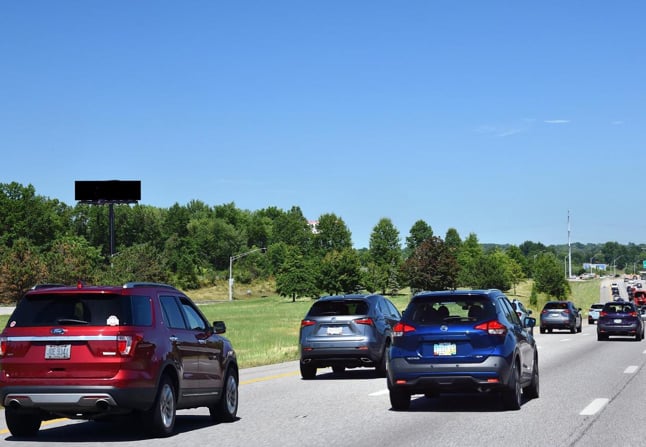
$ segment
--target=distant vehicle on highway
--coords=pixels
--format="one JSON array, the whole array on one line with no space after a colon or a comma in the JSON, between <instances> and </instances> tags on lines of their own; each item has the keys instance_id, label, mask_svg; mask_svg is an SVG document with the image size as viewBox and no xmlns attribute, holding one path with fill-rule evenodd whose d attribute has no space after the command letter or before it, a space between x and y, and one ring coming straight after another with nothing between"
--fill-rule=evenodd
<instances>
[{"instance_id":1,"label":"distant vehicle on highway","mask_svg":"<svg viewBox=\"0 0 646 447\"><path fill-rule=\"evenodd\" d=\"M582 328L582 322L581 309L576 307L572 301L549 301L544 306L540 316L540 333L550 332L554 329L569 329L572 333L581 332Z\"/></svg>"},{"instance_id":2,"label":"distant vehicle on highway","mask_svg":"<svg viewBox=\"0 0 646 447\"><path fill-rule=\"evenodd\" d=\"M646 290L642 289L633 289L633 302L634 302L636 306L642 306L646 305Z\"/></svg>"},{"instance_id":3,"label":"distant vehicle on highway","mask_svg":"<svg viewBox=\"0 0 646 447\"><path fill-rule=\"evenodd\" d=\"M597 328L597 337L599 341L606 340L611 336L619 335L628 336L634 336L636 341L641 341L644 337L644 323L640 312L633 302L607 302L600 313Z\"/></svg>"},{"instance_id":4,"label":"distant vehicle on highway","mask_svg":"<svg viewBox=\"0 0 646 447\"><path fill-rule=\"evenodd\" d=\"M591 305L588 311L588 324L594 324L599 318L599 314L602 309L603 309L604 305L603 303L596 303Z\"/></svg>"}]
</instances>

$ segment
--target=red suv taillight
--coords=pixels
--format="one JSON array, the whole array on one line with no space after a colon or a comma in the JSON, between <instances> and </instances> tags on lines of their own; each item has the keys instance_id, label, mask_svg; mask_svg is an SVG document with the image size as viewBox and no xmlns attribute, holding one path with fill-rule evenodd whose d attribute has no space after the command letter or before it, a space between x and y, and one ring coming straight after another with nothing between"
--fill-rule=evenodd
<instances>
[{"instance_id":1,"label":"red suv taillight","mask_svg":"<svg viewBox=\"0 0 646 447\"><path fill-rule=\"evenodd\" d=\"M605 311L600 311L599 314L600 318L602 316L606 316L607 314L607 312Z\"/></svg>"},{"instance_id":2,"label":"red suv taillight","mask_svg":"<svg viewBox=\"0 0 646 447\"><path fill-rule=\"evenodd\" d=\"M123 356L128 356L131 354L133 346L133 337L128 335L118 335L117 338L117 349L119 354Z\"/></svg>"},{"instance_id":3,"label":"red suv taillight","mask_svg":"<svg viewBox=\"0 0 646 447\"><path fill-rule=\"evenodd\" d=\"M0 357L2 357L5 355L7 346L7 338L5 337L0 337Z\"/></svg>"},{"instance_id":4,"label":"red suv taillight","mask_svg":"<svg viewBox=\"0 0 646 447\"><path fill-rule=\"evenodd\" d=\"M401 322L398 322L393 328L392 333L393 337L400 337L404 335L406 333L413 332L417 329L415 327Z\"/></svg>"},{"instance_id":5,"label":"red suv taillight","mask_svg":"<svg viewBox=\"0 0 646 447\"><path fill-rule=\"evenodd\" d=\"M492 321L484 322L473 327L476 329L485 331L492 335L506 335L508 329L503 324L496 320L490 320Z\"/></svg>"},{"instance_id":6,"label":"red suv taillight","mask_svg":"<svg viewBox=\"0 0 646 447\"><path fill-rule=\"evenodd\" d=\"M305 319L301 321L301 327L305 327L314 325L316 324L315 321Z\"/></svg>"}]
</instances>

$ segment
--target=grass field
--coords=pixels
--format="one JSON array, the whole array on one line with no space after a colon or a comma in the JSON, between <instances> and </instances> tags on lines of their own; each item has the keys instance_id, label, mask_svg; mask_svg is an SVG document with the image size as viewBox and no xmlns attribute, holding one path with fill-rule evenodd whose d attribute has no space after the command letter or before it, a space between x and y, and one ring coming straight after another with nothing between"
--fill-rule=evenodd
<instances>
[{"instance_id":1,"label":"grass field","mask_svg":"<svg viewBox=\"0 0 646 447\"><path fill-rule=\"evenodd\" d=\"M205 289L188 293L200 306L209 321L224 320L227 326L226 336L230 339L237 353L239 363L242 368L275 363L298 359L298 338L300 323L312 303L312 299L298 299L294 302L290 299L280 297L270 294L268 286L264 286L259 289L250 289L250 294L232 301L228 301L226 292ZM572 292L570 298L578 307L582 308L585 321L589 305L599 300L600 279L585 281L571 282ZM539 313L548 297L539 295L536 307L529 304L532 282L524 282L514 290L506 292L510 299L520 299L528 308L533 310L532 316L538 318ZM404 310L411 295L405 293L390 298L399 310ZM8 319L6 315L0 317L0 326L4 327Z\"/></svg>"}]
</instances>

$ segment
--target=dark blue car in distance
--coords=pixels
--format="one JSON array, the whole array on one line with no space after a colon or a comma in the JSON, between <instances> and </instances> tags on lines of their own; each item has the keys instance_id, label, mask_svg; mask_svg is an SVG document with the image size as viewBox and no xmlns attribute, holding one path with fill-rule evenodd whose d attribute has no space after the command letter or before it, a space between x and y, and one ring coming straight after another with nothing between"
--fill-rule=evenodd
<instances>
[{"instance_id":1,"label":"dark blue car in distance","mask_svg":"<svg viewBox=\"0 0 646 447\"><path fill-rule=\"evenodd\" d=\"M412 395L417 394L433 397L443 393L460 393L471 392L500 393L504 409L515 410L520 409L523 398L537 398L539 394L539 377L537 348L531 329L536 323L535 318L527 317L522 322L505 295L500 290L458 290L454 291L422 292L412 297L399 323L395 325L387 365L387 381L392 409L405 410L409 408Z\"/></svg>"}]
</instances>

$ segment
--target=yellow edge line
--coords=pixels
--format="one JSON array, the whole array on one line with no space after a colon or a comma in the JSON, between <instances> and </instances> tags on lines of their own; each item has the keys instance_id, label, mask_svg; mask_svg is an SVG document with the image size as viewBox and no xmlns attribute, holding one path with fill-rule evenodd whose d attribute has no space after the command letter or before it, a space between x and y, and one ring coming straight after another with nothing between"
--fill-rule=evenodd
<instances>
[{"instance_id":1,"label":"yellow edge line","mask_svg":"<svg viewBox=\"0 0 646 447\"><path fill-rule=\"evenodd\" d=\"M45 421L42 422L42 425L49 425L53 424L67 420L66 418L60 418L58 419L53 419ZM2 429L1 431L0 429L0 435L3 434L8 434L10 430L6 429Z\"/></svg>"},{"instance_id":2,"label":"yellow edge line","mask_svg":"<svg viewBox=\"0 0 646 447\"><path fill-rule=\"evenodd\" d=\"M276 375L269 376L252 379L240 382L240 385L243 385L255 383L281 378L294 376L299 374L299 371L291 371L293 372L284 373Z\"/></svg>"},{"instance_id":3,"label":"yellow edge line","mask_svg":"<svg viewBox=\"0 0 646 447\"><path fill-rule=\"evenodd\" d=\"M297 371L290 372L271 376L261 377L240 382L240 385L244 385L266 381L287 377L295 376L300 373ZM67 420L66 418L59 418L45 421L41 425L49 425L61 422ZM0 429L0 435L8 434L10 430L6 429Z\"/></svg>"}]
</instances>

